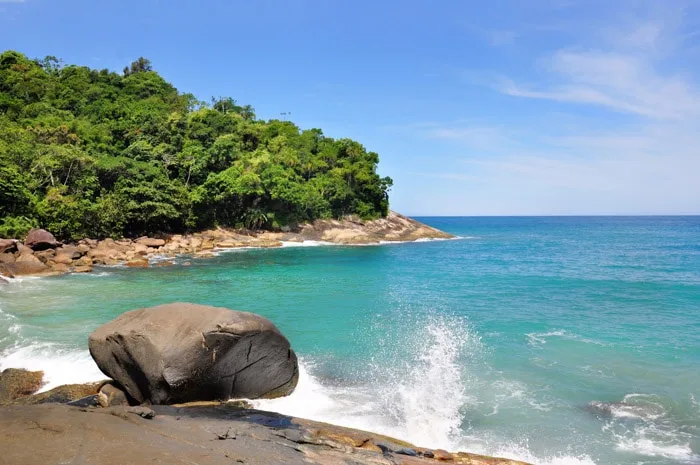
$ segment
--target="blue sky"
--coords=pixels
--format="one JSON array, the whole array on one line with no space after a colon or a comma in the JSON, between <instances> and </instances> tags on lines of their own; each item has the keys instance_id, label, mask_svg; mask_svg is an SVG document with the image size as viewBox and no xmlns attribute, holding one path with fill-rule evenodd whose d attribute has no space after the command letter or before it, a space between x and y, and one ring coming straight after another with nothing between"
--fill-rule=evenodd
<instances>
[{"instance_id":1,"label":"blue sky","mask_svg":"<svg viewBox=\"0 0 700 465\"><path fill-rule=\"evenodd\" d=\"M202 1L126 0L108 3L90 0L0 0L0 49L16 49L32 57L57 56L68 62L119 71L139 55L151 59L156 70L180 89L207 100L212 96L231 96L256 108L259 118L274 118L285 112L302 128L321 127L328 136L354 138L381 155L380 173L395 180L391 195L392 209L411 215L700 214L700 2L692 0L616 1L551 0L515 1L336 1L320 0Z\"/></svg>"}]
</instances>

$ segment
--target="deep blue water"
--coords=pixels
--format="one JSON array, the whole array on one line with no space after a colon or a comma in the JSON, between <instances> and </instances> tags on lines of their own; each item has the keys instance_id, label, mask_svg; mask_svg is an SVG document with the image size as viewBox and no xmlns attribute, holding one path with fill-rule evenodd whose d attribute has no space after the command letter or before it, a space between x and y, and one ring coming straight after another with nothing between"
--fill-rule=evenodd
<instances>
[{"instance_id":1,"label":"deep blue water","mask_svg":"<svg viewBox=\"0 0 700 465\"><path fill-rule=\"evenodd\" d=\"M288 337L302 360L303 376L297 391L288 399L260 402L261 407L391 434L421 445L513 456L543 464L700 464L700 217L483 217L479 218L419 218L429 224L460 236L457 240L358 247L326 246L226 252L213 259L192 260L192 265L142 270L106 267L93 274L34 279L0 285L0 367L19 366L45 369L52 384L99 377L86 352L86 336L98 325L127 310L171 301L189 301L258 312L272 319Z\"/></svg>"}]
</instances>

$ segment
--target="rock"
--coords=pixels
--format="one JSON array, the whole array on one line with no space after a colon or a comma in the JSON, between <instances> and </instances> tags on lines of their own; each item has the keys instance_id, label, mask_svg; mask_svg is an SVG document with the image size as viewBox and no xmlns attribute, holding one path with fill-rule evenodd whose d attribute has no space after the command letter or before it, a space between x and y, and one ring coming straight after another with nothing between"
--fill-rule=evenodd
<instances>
[{"instance_id":1,"label":"rock","mask_svg":"<svg viewBox=\"0 0 700 465\"><path fill-rule=\"evenodd\" d=\"M43 264L43 263L39 258L34 255L30 253L24 253L19 255L16 259L16 263L34 263Z\"/></svg>"},{"instance_id":2,"label":"rock","mask_svg":"<svg viewBox=\"0 0 700 465\"><path fill-rule=\"evenodd\" d=\"M165 241L166 240L147 237L143 237L138 239L135 241L138 245L139 244L143 245L147 247L159 247L165 245Z\"/></svg>"},{"instance_id":3,"label":"rock","mask_svg":"<svg viewBox=\"0 0 700 465\"><path fill-rule=\"evenodd\" d=\"M78 244L76 247L77 252L81 254L81 256L86 254L90 249L90 246L86 244Z\"/></svg>"},{"instance_id":4,"label":"rock","mask_svg":"<svg viewBox=\"0 0 700 465\"><path fill-rule=\"evenodd\" d=\"M437 449L433 451L433 453L434 459L440 461L450 461L454 460L454 459L453 455L446 451L442 449Z\"/></svg>"},{"instance_id":5,"label":"rock","mask_svg":"<svg viewBox=\"0 0 700 465\"><path fill-rule=\"evenodd\" d=\"M15 405L32 405L50 403L66 403L73 402L86 397L98 394L99 388L105 383L103 382L80 384L76 384L62 385L48 391L18 399L11 404Z\"/></svg>"},{"instance_id":6,"label":"rock","mask_svg":"<svg viewBox=\"0 0 700 465\"><path fill-rule=\"evenodd\" d=\"M148 252L148 247L145 245L138 243L134 244L134 249L133 249L136 254L142 255L146 255Z\"/></svg>"},{"instance_id":7,"label":"rock","mask_svg":"<svg viewBox=\"0 0 700 465\"><path fill-rule=\"evenodd\" d=\"M93 267L88 265L84 265L80 266L76 266L73 268L73 272L76 273L84 273L91 272L93 271Z\"/></svg>"},{"instance_id":8,"label":"rock","mask_svg":"<svg viewBox=\"0 0 700 465\"><path fill-rule=\"evenodd\" d=\"M15 465L57 464L63 463L113 465L188 464L209 465L232 464L267 465L434 465L438 462L427 457L399 455L395 451L412 446L381 435L309 421L269 412L231 408L224 405L195 407L154 406L150 408L116 407L101 409L82 409L56 404L4 407L0 409L0 462ZM521 462L458 452L454 463L477 465L528 465Z\"/></svg>"},{"instance_id":9,"label":"rock","mask_svg":"<svg viewBox=\"0 0 700 465\"><path fill-rule=\"evenodd\" d=\"M78 259L87 253L87 251L90 249L83 246L64 245L56 250L56 255L63 255L67 256L71 259L74 260Z\"/></svg>"},{"instance_id":10,"label":"rock","mask_svg":"<svg viewBox=\"0 0 700 465\"><path fill-rule=\"evenodd\" d=\"M214 307L184 303L176 303L127 312L96 330L89 337L89 351L102 372L120 384L131 397L140 403L164 404L206 400L223 400L231 398L271 398L287 395L293 391L298 380L297 359L287 340L269 320L255 314Z\"/></svg>"},{"instance_id":11,"label":"rock","mask_svg":"<svg viewBox=\"0 0 700 465\"><path fill-rule=\"evenodd\" d=\"M26 254L33 254L33 250L30 248L18 242L17 245L17 251L19 255Z\"/></svg>"},{"instance_id":12,"label":"rock","mask_svg":"<svg viewBox=\"0 0 700 465\"><path fill-rule=\"evenodd\" d=\"M11 253L0 253L0 264L7 263L14 263L15 261L15 256Z\"/></svg>"},{"instance_id":13,"label":"rock","mask_svg":"<svg viewBox=\"0 0 700 465\"><path fill-rule=\"evenodd\" d=\"M201 238L197 237L193 237L189 239L191 240L189 245L192 250L196 250L200 248L201 247L203 242Z\"/></svg>"},{"instance_id":14,"label":"rock","mask_svg":"<svg viewBox=\"0 0 700 465\"><path fill-rule=\"evenodd\" d=\"M11 253L17 250L17 245L18 241L15 239L0 239L0 254L5 253Z\"/></svg>"},{"instance_id":15,"label":"rock","mask_svg":"<svg viewBox=\"0 0 700 465\"><path fill-rule=\"evenodd\" d=\"M39 390L43 383L44 371L30 371L23 369L8 368L0 373L0 405L8 403L22 397L29 396Z\"/></svg>"},{"instance_id":16,"label":"rock","mask_svg":"<svg viewBox=\"0 0 700 465\"><path fill-rule=\"evenodd\" d=\"M128 261L126 264L127 267L134 267L145 268L149 267L149 262L147 259L139 258L137 259L133 259Z\"/></svg>"},{"instance_id":17,"label":"rock","mask_svg":"<svg viewBox=\"0 0 700 465\"><path fill-rule=\"evenodd\" d=\"M66 264L60 263L56 263L51 265L51 270L58 273L66 273L70 271L70 267Z\"/></svg>"},{"instance_id":18,"label":"rock","mask_svg":"<svg viewBox=\"0 0 700 465\"><path fill-rule=\"evenodd\" d=\"M125 392L111 382L106 382L100 389L98 393L98 404L104 408L123 405L129 405L129 401Z\"/></svg>"},{"instance_id":19,"label":"rock","mask_svg":"<svg viewBox=\"0 0 700 465\"><path fill-rule=\"evenodd\" d=\"M59 264L69 265L73 263L73 258L68 254L62 253L58 253L52 260L53 262Z\"/></svg>"},{"instance_id":20,"label":"rock","mask_svg":"<svg viewBox=\"0 0 700 465\"><path fill-rule=\"evenodd\" d=\"M171 261L165 260L166 261L162 261L156 262L155 266L158 267L167 267L172 266L175 264Z\"/></svg>"},{"instance_id":21,"label":"rock","mask_svg":"<svg viewBox=\"0 0 700 465\"><path fill-rule=\"evenodd\" d=\"M256 240L256 241L250 243L251 246L256 247L267 248L271 248L282 247L282 242L275 240Z\"/></svg>"},{"instance_id":22,"label":"rock","mask_svg":"<svg viewBox=\"0 0 700 465\"><path fill-rule=\"evenodd\" d=\"M0 275L13 278L13 277L34 275L46 273L50 271L48 267L36 258L36 261L26 261L4 264L0 264Z\"/></svg>"},{"instance_id":23,"label":"rock","mask_svg":"<svg viewBox=\"0 0 700 465\"><path fill-rule=\"evenodd\" d=\"M245 242L232 240L222 240L224 241L220 241L215 244L216 248L237 248L249 246L249 244Z\"/></svg>"},{"instance_id":24,"label":"rock","mask_svg":"<svg viewBox=\"0 0 700 465\"><path fill-rule=\"evenodd\" d=\"M25 245L36 251L44 250L57 247L60 243L56 239L51 233L43 229L31 229L29 232L25 240Z\"/></svg>"},{"instance_id":25,"label":"rock","mask_svg":"<svg viewBox=\"0 0 700 465\"><path fill-rule=\"evenodd\" d=\"M85 238L79 242L79 244L83 244L89 247L90 248L96 248L98 245L98 241L93 239Z\"/></svg>"},{"instance_id":26,"label":"rock","mask_svg":"<svg viewBox=\"0 0 700 465\"><path fill-rule=\"evenodd\" d=\"M151 419L155 417L156 413L151 409L146 407L140 406L132 406L134 407L129 407L124 410L128 413L134 414L146 419Z\"/></svg>"},{"instance_id":27,"label":"rock","mask_svg":"<svg viewBox=\"0 0 700 465\"><path fill-rule=\"evenodd\" d=\"M84 256L75 261L74 265L77 266L91 266L93 265L93 261L90 257Z\"/></svg>"}]
</instances>

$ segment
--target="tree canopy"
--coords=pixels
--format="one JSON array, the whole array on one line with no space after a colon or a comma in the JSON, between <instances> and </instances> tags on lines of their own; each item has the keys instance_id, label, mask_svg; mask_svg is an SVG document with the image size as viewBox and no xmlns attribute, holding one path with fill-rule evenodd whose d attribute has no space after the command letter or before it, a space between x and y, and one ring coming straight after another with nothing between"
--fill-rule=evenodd
<instances>
[{"instance_id":1,"label":"tree canopy","mask_svg":"<svg viewBox=\"0 0 700 465\"><path fill-rule=\"evenodd\" d=\"M257 119L253 108L228 97L213 97L210 104L198 100L191 94L181 93L153 70L150 60L140 58L124 68L123 74L80 66L64 66L58 58L31 59L13 50L0 54L0 237L18 237L32 227L42 226L64 240L85 237L129 237L160 232L184 232L216 225L269 229L322 218L336 218L352 214L368 219L386 216L391 179L377 175L378 156L354 140L325 137L320 129L302 130L290 121Z\"/></svg>"}]
</instances>

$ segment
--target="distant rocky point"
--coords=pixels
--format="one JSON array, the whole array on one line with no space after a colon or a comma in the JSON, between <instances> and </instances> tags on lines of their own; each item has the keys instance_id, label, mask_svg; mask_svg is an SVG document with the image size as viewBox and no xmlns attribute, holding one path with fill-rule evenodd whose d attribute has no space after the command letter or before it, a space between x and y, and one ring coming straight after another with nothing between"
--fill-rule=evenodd
<instances>
[{"instance_id":1,"label":"distant rocky point","mask_svg":"<svg viewBox=\"0 0 700 465\"><path fill-rule=\"evenodd\" d=\"M353 245L365 245L386 242L404 242L435 239L450 239L454 236L394 212L390 212L386 218L366 221L351 217L340 220L321 220L280 231L241 230L220 228L184 235L163 235L159 237L143 237L135 239L105 240L83 239L73 244L61 244L50 232L39 229L30 231L24 242L14 239L0 239L0 275L9 278L31 275L52 275L70 272L91 272L94 265L111 265L124 264L130 267L151 267L149 259L154 256L173 257L180 255L192 255L198 257L209 257L218 249L257 247L261 248L280 247L286 242L320 241L334 244ZM171 266L173 261L159 260L157 266Z\"/></svg>"}]
</instances>

